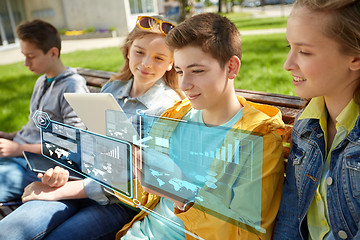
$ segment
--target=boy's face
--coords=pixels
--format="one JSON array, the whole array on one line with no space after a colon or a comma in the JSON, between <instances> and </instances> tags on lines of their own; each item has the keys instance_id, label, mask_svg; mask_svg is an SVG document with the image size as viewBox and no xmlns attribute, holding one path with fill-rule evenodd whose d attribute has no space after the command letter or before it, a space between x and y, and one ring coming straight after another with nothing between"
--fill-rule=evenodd
<instances>
[{"instance_id":1,"label":"boy's face","mask_svg":"<svg viewBox=\"0 0 360 240\"><path fill-rule=\"evenodd\" d=\"M222 100L226 98L227 91L229 82L226 70L226 66L221 69L219 62L209 54L202 51L200 47L187 46L185 47L174 51L174 55L175 69L178 74L179 80L179 87L183 90L190 101L193 108L200 110L218 110L224 107L222 104Z\"/></svg>"},{"instance_id":2,"label":"boy's face","mask_svg":"<svg viewBox=\"0 0 360 240\"><path fill-rule=\"evenodd\" d=\"M49 50L45 55L41 49L37 48L35 44L27 41L20 41L20 45L21 51L25 57L25 64L29 69L31 71L36 75L41 74L47 73L51 67L51 62L52 64L54 58L52 52Z\"/></svg>"}]
</instances>

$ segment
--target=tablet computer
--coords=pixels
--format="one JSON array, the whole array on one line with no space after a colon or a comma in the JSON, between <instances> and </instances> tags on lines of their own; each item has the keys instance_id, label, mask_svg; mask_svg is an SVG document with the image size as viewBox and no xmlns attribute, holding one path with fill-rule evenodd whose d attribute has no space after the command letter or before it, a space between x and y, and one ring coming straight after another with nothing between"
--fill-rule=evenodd
<instances>
[{"instance_id":1,"label":"tablet computer","mask_svg":"<svg viewBox=\"0 0 360 240\"><path fill-rule=\"evenodd\" d=\"M106 110L112 110L120 112L123 112L122 108L121 108L112 94L108 93L64 93L65 98L86 126L89 131L103 135L107 135L106 124ZM126 135L121 139L129 142L133 142L134 136L137 136L137 132L130 122L130 120L125 117L128 123L126 126L127 128Z\"/></svg>"},{"instance_id":2,"label":"tablet computer","mask_svg":"<svg viewBox=\"0 0 360 240\"><path fill-rule=\"evenodd\" d=\"M64 167L72 169L76 172L80 173L84 176L88 177L102 185L115 191L123 196L131 199L133 195L132 153L132 145L128 142L80 129L54 121L50 121L46 128L42 129L41 134L42 154Z\"/></svg>"},{"instance_id":3,"label":"tablet computer","mask_svg":"<svg viewBox=\"0 0 360 240\"><path fill-rule=\"evenodd\" d=\"M31 170L38 173L45 173L49 168L53 168L61 165L54 161L40 154L36 154L31 152L23 151L23 155L30 169ZM70 176L69 174L69 179L71 180L75 180L84 179L84 176L71 170L72 169L68 169Z\"/></svg>"}]
</instances>

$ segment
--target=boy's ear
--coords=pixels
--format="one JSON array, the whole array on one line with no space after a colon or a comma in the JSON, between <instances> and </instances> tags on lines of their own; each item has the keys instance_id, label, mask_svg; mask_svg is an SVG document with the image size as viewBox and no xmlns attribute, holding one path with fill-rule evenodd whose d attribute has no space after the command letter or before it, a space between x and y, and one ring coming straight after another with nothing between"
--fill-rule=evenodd
<instances>
[{"instance_id":1,"label":"boy's ear","mask_svg":"<svg viewBox=\"0 0 360 240\"><path fill-rule=\"evenodd\" d=\"M54 57L58 58L59 56L59 52L58 48L54 47L52 47L49 51L52 57Z\"/></svg>"},{"instance_id":2,"label":"boy's ear","mask_svg":"<svg viewBox=\"0 0 360 240\"><path fill-rule=\"evenodd\" d=\"M228 80L229 79L235 79L239 71L241 64L241 63L240 59L236 56L232 56L228 62L227 67Z\"/></svg>"},{"instance_id":3,"label":"boy's ear","mask_svg":"<svg viewBox=\"0 0 360 240\"><path fill-rule=\"evenodd\" d=\"M350 64L350 70L355 71L359 71L360 69L360 56L357 56L353 57L353 58Z\"/></svg>"}]
</instances>

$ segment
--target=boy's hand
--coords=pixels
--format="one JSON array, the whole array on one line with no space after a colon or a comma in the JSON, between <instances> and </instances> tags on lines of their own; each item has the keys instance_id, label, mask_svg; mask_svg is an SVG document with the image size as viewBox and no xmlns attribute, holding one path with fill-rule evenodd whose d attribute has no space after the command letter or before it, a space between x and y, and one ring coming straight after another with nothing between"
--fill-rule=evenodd
<instances>
[{"instance_id":1,"label":"boy's hand","mask_svg":"<svg viewBox=\"0 0 360 240\"><path fill-rule=\"evenodd\" d=\"M21 146L20 144L10 140L4 138L0 138L0 157L11 157L20 156L21 154Z\"/></svg>"},{"instance_id":2,"label":"boy's hand","mask_svg":"<svg viewBox=\"0 0 360 240\"><path fill-rule=\"evenodd\" d=\"M141 172L142 168L141 155L141 151L142 151L138 146L134 145L133 144L132 151L133 169L133 174L134 178L138 178L141 183Z\"/></svg>"},{"instance_id":3,"label":"boy's hand","mask_svg":"<svg viewBox=\"0 0 360 240\"><path fill-rule=\"evenodd\" d=\"M60 187L64 185L65 185L69 178L69 171L65 169L58 166L57 165L54 169L52 168L48 169L44 174L40 173L38 174L38 178L41 178L43 184L44 184L50 187Z\"/></svg>"}]
</instances>

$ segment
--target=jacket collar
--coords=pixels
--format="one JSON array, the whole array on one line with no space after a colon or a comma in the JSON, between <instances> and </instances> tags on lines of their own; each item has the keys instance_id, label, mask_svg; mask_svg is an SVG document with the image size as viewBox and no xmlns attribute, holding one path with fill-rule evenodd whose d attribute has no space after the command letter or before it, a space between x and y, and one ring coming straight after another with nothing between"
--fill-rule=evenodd
<instances>
[{"instance_id":1,"label":"jacket collar","mask_svg":"<svg viewBox=\"0 0 360 240\"><path fill-rule=\"evenodd\" d=\"M358 142L356 143L360 144L360 115L357 119L357 120L354 127L350 133L349 132L348 139L353 142Z\"/></svg>"},{"instance_id":2,"label":"jacket collar","mask_svg":"<svg viewBox=\"0 0 360 240\"><path fill-rule=\"evenodd\" d=\"M297 127L296 127L301 134L305 134L307 132L311 132L315 131L318 132L318 129L322 127L326 127L327 117L327 112L325 107L325 103L323 97L318 97L312 99L308 105L299 116L298 119ZM343 110L336 119L337 123L336 127L342 126L349 132L348 139L351 141L359 141L360 135L360 123L359 106L352 99L347 106Z\"/></svg>"},{"instance_id":3,"label":"jacket collar","mask_svg":"<svg viewBox=\"0 0 360 240\"><path fill-rule=\"evenodd\" d=\"M150 109L153 105L156 106L162 105L158 102L162 100L153 96L158 96L161 92L165 91L167 87L163 79L159 79L150 89L141 96L132 98L130 95L130 92L134 81L135 80L131 79L127 81L126 81L121 90L116 96L116 98L121 99L127 98L136 100L142 103L146 108Z\"/></svg>"}]
</instances>

